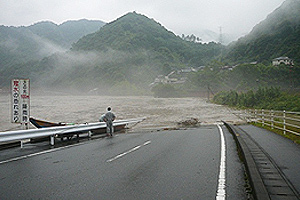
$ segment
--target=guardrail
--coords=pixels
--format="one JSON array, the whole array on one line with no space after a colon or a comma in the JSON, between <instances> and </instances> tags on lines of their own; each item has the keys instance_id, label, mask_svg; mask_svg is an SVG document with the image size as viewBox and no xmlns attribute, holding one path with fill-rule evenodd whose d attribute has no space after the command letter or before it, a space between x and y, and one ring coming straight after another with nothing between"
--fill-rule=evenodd
<instances>
[{"instance_id":1,"label":"guardrail","mask_svg":"<svg viewBox=\"0 0 300 200\"><path fill-rule=\"evenodd\" d=\"M14 131L0 132L0 144L14 142L21 142L21 148L23 144L22 142L23 140L39 138L44 137L50 137L50 144L54 146L54 142L55 136L60 135L64 135L74 133L74 134L79 133L89 133L89 137L91 137L91 131L103 128L106 128L106 123L104 122L100 122L96 123L90 123L74 125L61 126L45 128L38 129L20 130ZM131 123L137 123L143 120L144 119L133 119L129 120L119 120L114 122L112 126L127 125Z\"/></svg>"},{"instance_id":2,"label":"guardrail","mask_svg":"<svg viewBox=\"0 0 300 200\"><path fill-rule=\"evenodd\" d=\"M248 122L261 123L263 127L264 126L268 126L272 129L276 129L284 131L283 132L283 134L286 134L287 132L300 136L300 112L291 112L283 110L283 111L270 110L260 109L248 109L250 110L245 110L245 112L239 115L243 118Z\"/></svg>"}]
</instances>

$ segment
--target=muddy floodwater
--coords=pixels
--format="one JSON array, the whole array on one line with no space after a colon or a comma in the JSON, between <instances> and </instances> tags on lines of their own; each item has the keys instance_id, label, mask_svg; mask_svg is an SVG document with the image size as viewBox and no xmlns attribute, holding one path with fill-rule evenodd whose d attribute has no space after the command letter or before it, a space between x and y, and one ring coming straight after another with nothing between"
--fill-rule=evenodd
<instances>
[{"instance_id":1,"label":"muddy floodwater","mask_svg":"<svg viewBox=\"0 0 300 200\"><path fill-rule=\"evenodd\" d=\"M146 118L143 121L131 127L131 131L168 129L181 127L184 122L189 121L198 122L197 125L202 125L214 123L223 120L233 122L240 122L241 120L233 113L240 112L223 106L208 103L206 99L196 98L170 98L138 97L125 97L93 96L48 96L32 95L30 101L31 108L30 115L35 118L55 122L71 122L76 123L97 122L101 114L105 113L107 107L111 106L118 119ZM14 130L20 128L20 124L13 124L10 122L11 114L11 101L9 95L0 95L0 131Z\"/></svg>"}]
</instances>

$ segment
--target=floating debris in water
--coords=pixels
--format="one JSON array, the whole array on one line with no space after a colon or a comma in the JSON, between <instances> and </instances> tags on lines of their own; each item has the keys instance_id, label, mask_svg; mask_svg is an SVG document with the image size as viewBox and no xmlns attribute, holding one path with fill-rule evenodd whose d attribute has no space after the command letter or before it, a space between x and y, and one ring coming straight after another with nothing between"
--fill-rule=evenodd
<instances>
[{"instance_id":1,"label":"floating debris in water","mask_svg":"<svg viewBox=\"0 0 300 200\"><path fill-rule=\"evenodd\" d=\"M185 120L177 123L179 126L184 127L195 127L200 125L201 123L198 118L190 118L192 119Z\"/></svg>"}]
</instances>

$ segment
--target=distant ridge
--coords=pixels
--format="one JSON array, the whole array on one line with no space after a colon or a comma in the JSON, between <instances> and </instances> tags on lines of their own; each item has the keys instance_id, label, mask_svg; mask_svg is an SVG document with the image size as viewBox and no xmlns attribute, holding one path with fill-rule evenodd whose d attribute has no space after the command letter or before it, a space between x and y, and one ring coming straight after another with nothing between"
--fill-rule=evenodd
<instances>
[{"instance_id":1,"label":"distant ridge","mask_svg":"<svg viewBox=\"0 0 300 200\"><path fill-rule=\"evenodd\" d=\"M22 77L28 77L28 72L32 71L34 63L42 59L55 53L59 53L67 51L71 46L71 44L75 42L83 36L96 31L100 29L105 23L101 21L82 19L84 20L68 21L58 25L50 21L39 22L30 26L11 27L0 25L0 87L8 84L8 80L17 76ZM41 67L39 71L44 70Z\"/></svg>"},{"instance_id":2,"label":"distant ridge","mask_svg":"<svg viewBox=\"0 0 300 200\"><path fill-rule=\"evenodd\" d=\"M68 49L72 46L70 45L75 42L85 35L96 31L100 29L105 23L101 21L93 20L89 20L84 19L80 20L67 21L59 25L52 22L48 21L39 22L29 26L14 27L0 26L0 67L4 67L6 64L20 62L25 62L29 60L33 60L40 59L46 56L48 56L57 51L60 52Z\"/></svg>"},{"instance_id":3,"label":"distant ridge","mask_svg":"<svg viewBox=\"0 0 300 200\"><path fill-rule=\"evenodd\" d=\"M49 21L45 21L39 22L27 27L22 27L29 30L33 33L43 38L45 38L58 44L66 48L70 48L72 44L72 43L76 42L82 37L85 35L92 33L99 30L105 23L99 20L93 20L82 19L78 20L72 20L61 23L63 24L58 25L54 23Z\"/></svg>"}]
</instances>

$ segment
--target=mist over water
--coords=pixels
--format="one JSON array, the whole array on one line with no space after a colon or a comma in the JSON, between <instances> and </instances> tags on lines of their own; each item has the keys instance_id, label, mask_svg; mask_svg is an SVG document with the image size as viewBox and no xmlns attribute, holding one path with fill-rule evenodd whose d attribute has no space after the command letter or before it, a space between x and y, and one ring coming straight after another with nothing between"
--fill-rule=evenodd
<instances>
[{"instance_id":1,"label":"mist over water","mask_svg":"<svg viewBox=\"0 0 300 200\"><path fill-rule=\"evenodd\" d=\"M177 128L179 123L196 117L202 124L207 124L214 123L221 120L236 122L241 120L233 114L234 111L229 109L226 107L213 104L206 102L206 99L194 98L157 98L145 96L118 97L104 96L31 96L31 109L30 113L32 117L39 119L55 122L71 122L76 123L97 122L102 114L105 113L108 106L112 106L112 110L116 115L118 120L124 119L141 118L147 118L142 122L132 127L131 126L131 131L149 130L157 130L167 128ZM14 124L10 123L10 97L8 96L0 95L0 131L4 131L13 129L20 128L20 124Z\"/></svg>"}]
</instances>

